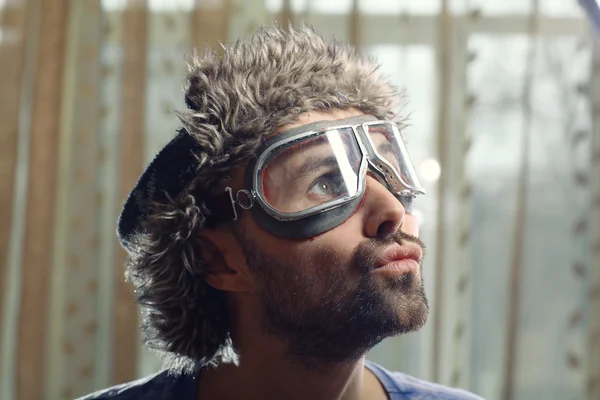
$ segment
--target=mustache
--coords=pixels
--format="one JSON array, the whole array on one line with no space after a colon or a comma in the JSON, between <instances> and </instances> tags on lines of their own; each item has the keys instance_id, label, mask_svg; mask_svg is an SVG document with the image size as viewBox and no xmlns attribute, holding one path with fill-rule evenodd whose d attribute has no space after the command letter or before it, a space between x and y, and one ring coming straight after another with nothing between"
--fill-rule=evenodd
<instances>
[{"instance_id":1,"label":"mustache","mask_svg":"<svg viewBox=\"0 0 600 400\"><path fill-rule=\"evenodd\" d=\"M381 238L372 238L360 244L355 250L352 257L354 266L363 273L367 273L372 270L378 261L382 251L387 247L396 243L400 245L409 242L414 243L421 247L423 256L422 255L421 264L426 255L426 246L418 237L411 235L400 230L398 230L392 234Z\"/></svg>"},{"instance_id":2,"label":"mustache","mask_svg":"<svg viewBox=\"0 0 600 400\"><path fill-rule=\"evenodd\" d=\"M404 232L400 230L384 239L387 243L383 244L388 245L395 243L401 245L405 242L411 242L416 244L425 252L426 248L425 244L417 237ZM374 242L380 239L372 239Z\"/></svg>"}]
</instances>

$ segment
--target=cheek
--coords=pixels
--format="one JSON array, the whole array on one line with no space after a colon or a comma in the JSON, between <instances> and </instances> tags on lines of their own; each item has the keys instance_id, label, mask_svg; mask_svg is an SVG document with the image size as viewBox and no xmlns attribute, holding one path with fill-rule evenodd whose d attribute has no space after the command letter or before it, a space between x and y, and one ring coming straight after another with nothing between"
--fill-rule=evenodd
<instances>
[{"instance_id":1,"label":"cheek","mask_svg":"<svg viewBox=\"0 0 600 400\"><path fill-rule=\"evenodd\" d=\"M416 217L410 214L406 214L404 220L403 226L402 227L402 231L416 237L419 237L419 225Z\"/></svg>"},{"instance_id":2,"label":"cheek","mask_svg":"<svg viewBox=\"0 0 600 400\"><path fill-rule=\"evenodd\" d=\"M355 218L350 218L339 226L313 239L307 247L306 254L310 254L313 263L320 265L322 269L333 269L338 271L347 270L352 260L352 256L357 247L364 239L359 233L361 230L360 224L356 223Z\"/></svg>"}]
</instances>

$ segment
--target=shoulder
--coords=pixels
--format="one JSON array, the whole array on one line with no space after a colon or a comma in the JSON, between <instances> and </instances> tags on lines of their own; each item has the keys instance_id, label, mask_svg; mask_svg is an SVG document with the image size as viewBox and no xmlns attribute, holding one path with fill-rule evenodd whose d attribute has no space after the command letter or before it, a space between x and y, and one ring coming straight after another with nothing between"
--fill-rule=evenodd
<instances>
[{"instance_id":1,"label":"shoulder","mask_svg":"<svg viewBox=\"0 0 600 400\"><path fill-rule=\"evenodd\" d=\"M431 400L435 399L442 400L483 400L482 398L472 393L465 390L453 388L419 379L413 377L402 373L389 371L377 364L367 361L365 366L376 375L388 392L391 400L401 399L420 400Z\"/></svg>"},{"instance_id":2,"label":"shoulder","mask_svg":"<svg viewBox=\"0 0 600 400\"><path fill-rule=\"evenodd\" d=\"M193 398L193 393L195 380L193 376L185 375L181 375L177 376L170 374L166 371L163 371L144 378L115 386L92 393L76 400L126 400L149 399L164 400Z\"/></svg>"}]
</instances>

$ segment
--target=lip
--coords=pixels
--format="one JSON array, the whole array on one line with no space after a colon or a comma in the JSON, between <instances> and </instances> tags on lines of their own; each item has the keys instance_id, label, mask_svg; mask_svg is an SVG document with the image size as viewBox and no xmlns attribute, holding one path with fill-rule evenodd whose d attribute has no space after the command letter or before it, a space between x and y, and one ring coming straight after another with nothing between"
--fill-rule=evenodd
<instances>
[{"instance_id":1,"label":"lip","mask_svg":"<svg viewBox=\"0 0 600 400\"><path fill-rule=\"evenodd\" d=\"M408 273L418 273L420 262L422 258L422 249L415 244L407 243L402 245L396 244L386 250L378 262L373 272L375 273L389 275L400 275Z\"/></svg>"}]
</instances>

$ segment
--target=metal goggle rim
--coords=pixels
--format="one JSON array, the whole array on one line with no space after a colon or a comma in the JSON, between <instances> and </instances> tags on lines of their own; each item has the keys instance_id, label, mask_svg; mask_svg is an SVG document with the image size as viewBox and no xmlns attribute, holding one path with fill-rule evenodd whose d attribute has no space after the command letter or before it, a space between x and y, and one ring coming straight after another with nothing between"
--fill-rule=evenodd
<instances>
[{"instance_id":1,"label":"metal goggle rim","mask_svg":"<svg viewBox=\"0 0 600 400\"><path fill-rule=\"evenodd\" d=\"M394 175L395 180L400 182L406 190L402 192L398 191L395 193L402 196L415 196L426 192L422 189L406 184L388 161L381 158L376 151L370 138L366 132L369 125L384 124L391 124L395 126L393 122L381 120L354 125L345 125L333 126L326 129L316 130L302 133L272 144L262 152L256 163L255 170L253 174L252 189L250 193L250 206L245 208L251 208L255 200L271 217L281 221L288 221L302 219L318 213L328 211L348 202L364 194L364 187L367 165L372 165L376 172L385 177L388 184L393 185L388 179L390 172ZM269 205L263 198L261 187L261 179L263 163L273 149L278 148L292 142L330 131L351 128L362 155L358 172L358 176L364 179L358 179L358 185L356 193L351 196L345 196L312 208L308 210L290 213L281 213ZM387 171L383 171L378 163L384 163L387 167ZM373 154L377 161L372 160L369 154ZM371 152L367 151L365 142L367 142ZM361 127L360 132L355 128ZM404 146L401 140L399 145ZM398 189L396 184L394 190Z\"/></svg>"},{"instance_id":2,"label":"metal goggle rim","mask_svg":"<svg viewBox=\"0 0 600 400\"><path fill-rule=\"evenodd\" d=\"M393 166L389 161L380 155L372 140L368 131L369 126L390 124L394 128L398 130L397 134L400 134L400 130L395 123L387 121L374 121L361 124L361 130L360 135L363 140L366 139L369 149L367 156L369 163L375 170L381 174L389 185L392 186L393 192L401 196L414 196L427 193L422 187L414 171L414 167L401 137L398 144L404 160L409 162L413 173L412 177L415 181L416 185L412 185L405 181L400 173ZM375 157L370 157L371 154Z\"/></svg>"}]
</instances>

